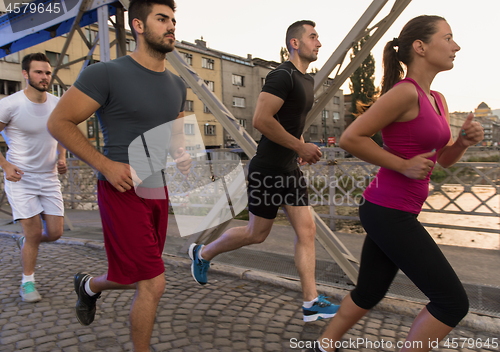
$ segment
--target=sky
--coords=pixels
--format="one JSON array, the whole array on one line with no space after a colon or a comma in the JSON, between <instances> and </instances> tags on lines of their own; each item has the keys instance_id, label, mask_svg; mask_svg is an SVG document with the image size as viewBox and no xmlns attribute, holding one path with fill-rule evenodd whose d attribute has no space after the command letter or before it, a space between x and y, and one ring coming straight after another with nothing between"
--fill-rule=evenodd
<instances>
[{"instance_id":1,"label":"sky","mask_svg":"<svg viewBox=\"0 0 500 352\"><path fill-rule=\"evenodd\" d=\"M322 45L318 60L309 66L320 69L371 3L373 0L258 0L246 1L224 0L209 1L193 0L177 0L176 17L177 21L176 38L193 43L195 39L203 38L211 48L245 57L249 54L267 60L280 61L280 48L285 45L285 33L288 26L297 20L310 19L315 21ZM450 111L473 111L483 100L493 109L500 109L500 71L497 64L500 58L498 17L500 13L500 0L459 1L455 0L413 0L372 50L376 64L375 84L380 85L383 46L390 40L398 35L405 23L412 18L423 14L444 16L452 28L455 41L463 48L457 54L454 68L450 71L438 73L430 89L439 91L445 95ZM389 0L373 24L388 14L395 0ZM346 82L343 87L345 94L351 93Z\"/></svg>"}]
</instances>

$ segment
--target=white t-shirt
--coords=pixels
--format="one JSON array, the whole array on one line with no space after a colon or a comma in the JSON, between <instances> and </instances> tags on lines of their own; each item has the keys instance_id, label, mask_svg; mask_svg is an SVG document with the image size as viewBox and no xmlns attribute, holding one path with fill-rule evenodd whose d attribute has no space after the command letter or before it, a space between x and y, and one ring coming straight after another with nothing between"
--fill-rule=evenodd
<instances>
[{"instance_id":1,"label":"white t-shirt","mask_svg":"<svg viewBox=\"0 0 500 352\"><path fill-rule=\"evenodd\" d=\"M44 103L34 103L27 98L23 90L20 91L0 100L0 122L7 124L1 133L9 147L6 159L12 164L18 167L21 171L34 172L57 172L56 161L57 163L57 142L49 133L47 127L47 122L50 115L58 102L59 98L49 93L46 94L47 98Z\"/></svg>"}]
</instances>

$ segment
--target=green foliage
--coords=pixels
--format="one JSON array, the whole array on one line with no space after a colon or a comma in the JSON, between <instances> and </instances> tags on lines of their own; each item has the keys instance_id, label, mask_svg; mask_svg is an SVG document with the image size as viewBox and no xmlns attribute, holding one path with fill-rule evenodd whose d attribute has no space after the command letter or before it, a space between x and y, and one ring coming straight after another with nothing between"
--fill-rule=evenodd
<instances>
[{"instance_id":1,"label":"green foliage","mask_svg":"<svg viewBox=\"0 0 500 352\"><path fill-rule=\"evenodd\" d=\"M281 63L282 63L286 62L289 58L289 53L286 47L281 47L280 52L280 57Z\"/></svg>"},{"instance_id":2,"label":"green foliage","mask_svg":"<svg viewBox=\"0 0 500 352\"><path fill-rule=\"evenodd\" d=\"M500 156L498 153L497 155L493 155L485 157L476 157L476 156L468 158L467 161L468 162L499 162L500 160Z\"/></svg>"},{"instance_id":3,"label":"green foliage","mask_svg":"<svg viewBox=\"0 0 500 352\"><path fill-rule=\"evenodd\" d=\"M238 220L244 220L248 221L249 219L249 211L247 210L243 210L242 212L237 215L236 215L235 219Z\"/></svg>"},{"instance_id":4,"label":"green foliage","mask_svg":"<svg viewBox=\"0 0 500 352\"><path fill-rule=\"evenodd\" d=\"M448 176L449 178L449 174L446 170L439 166L436 166L433 170L431 175L430 177L431 181L435 182L436 183L442 183ZM451 167L447 169L452 173L458 168L455 167Z\"/></svg>"},{"instance_id":5,"label":"green foliage","mask_svg":"<svg viewBox=\"0 0 500 352\"><path fill-rule=\"evenodd\" d=\"M379 89L374 85L375 75L375 60L372 54L370 53L356 70L350 77L350 87L352 94L351 107L351 111L355 117L356 116L364 111L372 104L379 92ZM354 45L352 49L351 59L357 55L370 36L368 35ZM382 146L383 144L381 133L377 132L372 138L378 145Z\"/></svg>"},{"instance_id":6,"label":"green foliage","mask_svg":"<svg viewBox=\"0 0 500 352\"><path fill-rule=\"evenodd\" d=\"M351 110L353 113L357 113L357 104L360 103L366 105L371 104L373 100L378 93L378 89L376 88L374 82L375 76L375 60L372 54L370 53L356 70L350 77L350 88L352 93ZM353 51L351 55L351 59L357 55L370 36L368 35L363 38L357 43L353 45Z\"/></svg>"},{"instance_id":7,"label":"green foliage","mask_svg":"<svg viewBox=\"0 0 500 352\"><path fill-rule=\"evenodd\" d=\"M438 183L455 184L459 183L458 179L466 184L473 184L484 178L475 171L472 167L466 166L453 166L445 169L439 165L436 165L432 173L430 178L433 182Z\"/></svg>"}]
</instances>

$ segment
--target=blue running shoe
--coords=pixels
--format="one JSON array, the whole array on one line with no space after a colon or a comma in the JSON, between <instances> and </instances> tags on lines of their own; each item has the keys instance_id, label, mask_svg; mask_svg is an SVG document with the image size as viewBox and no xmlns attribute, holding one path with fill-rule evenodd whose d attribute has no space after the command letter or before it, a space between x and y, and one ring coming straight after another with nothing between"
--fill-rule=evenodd
<instances>
[{"instance_id":1,"label":"blue running shoe","mask_svg":"<svg viewBox=\"0 0 500 352\"><path fill-rule=\"evenodd\" d=\"M328 301L324 295L319 295L317 300L311 308L303 308L303 320L306 322L310 322L322 319L326 319L331 318L336 314L339 308L339 305L335 305Z\"/></svg>"},{"instance_id":2,"label":"blue running shoe","mask_svg":"<svg viewBox=\"0 0 500 352\"><path fill-rule=\"evenodd\" d=\"M207 272L210 266L210 262L199 258L199 251L201 251L204 245L198 245L194 243L189 246L188 254L192 261L191 270L192 275L195 281L201 285L205 285L207 282Z\"/></svg>"}]
</instances>

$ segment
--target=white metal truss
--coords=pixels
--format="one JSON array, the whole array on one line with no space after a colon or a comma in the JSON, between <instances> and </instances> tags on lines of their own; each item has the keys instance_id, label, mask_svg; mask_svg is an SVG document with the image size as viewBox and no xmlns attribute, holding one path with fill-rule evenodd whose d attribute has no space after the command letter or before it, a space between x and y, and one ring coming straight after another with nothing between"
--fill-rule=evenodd
<instances>
[{"instance_id":1,"label":"white metal truss","mask_svg":"<svg viewBox=\"0 0 500 352\"><path fill-rule=\"evenodd\" d=\"M386 5L389 0L374 0L328 60L315 76L315 82L314 89L316 94L320 88L335 68L339 68L332 84L318 99L306 118L305 130L309 127L345 82L356 70L370 53L373 48L392 25L403 11L409 4L412 0L396 0L389 14L371 28L370 24ZM350 62L344 70L340 71L341 66L352 47L368 34L370 34L370 38L366 41L360 51L352 58Z\"/></svg>"},{"instance_id":2,"label":"white metal truss","mask_svg":"<svg viewBox=\"0 0 500 352\"><path fill-rule=\"evenodd\" d=\"M202 102L207 105L210 110L221 124L230 134L247 155L252 158L256 152L257 144L244 128L239 125L238 121L207 86L202 78L186 63L178 52L175 50L167 55L167 60L171 63L174 68L183 78ZM357 269L351 262L358 262L355 258L323 221L317 213L311 208L312 215L316 225L316 232L318 240L337 263L353 282L357 282ZM191 243L195 243L206 242L217 238L223 233L223 229L228 225L227 223L217 227L191 236L183 246L181 250L187 252L187 249ZM215 206L207 216L209 218L216 215L218 210Z\"/></svg>"}]
</instances>

